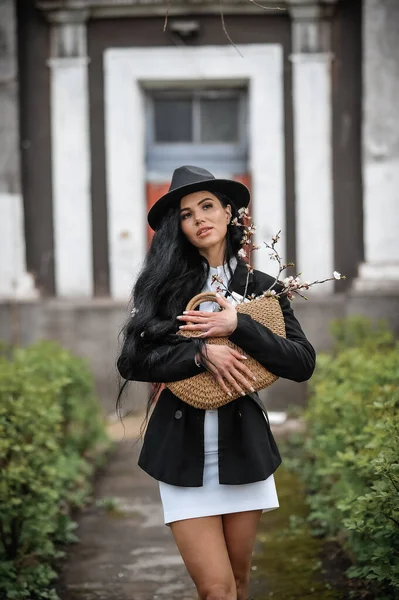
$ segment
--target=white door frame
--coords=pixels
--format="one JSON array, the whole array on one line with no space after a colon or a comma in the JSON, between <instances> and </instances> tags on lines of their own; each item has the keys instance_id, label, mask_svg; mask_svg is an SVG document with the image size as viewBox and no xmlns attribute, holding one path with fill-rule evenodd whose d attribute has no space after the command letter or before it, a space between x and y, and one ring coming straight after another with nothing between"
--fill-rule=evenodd
<instances>
[{"instance_id":1,"label":"white door frame","mask_svg":"<svg viewBox=\"0 0 399 600\"><path fill-rule=\"evenodd\" d=\"M223 46L177 47L109 49L104 52L106 169L107 190L110 278L111 296L115 298L127 298L145 255L147 243L146 220L147 209L145 187L146 176L145 161L145 89L152 86L175 87L188 84L199 85L205 82L223 85L247 84L249 92L249 170L251 177L254 222L257 226L257 241L269 240L280 229L285 230L284 122L283 81L283 48L277 44L247 44L238 47L243 57L230 45ZM262 270L274 270L266 250L262 249L256 255L256 266Z\"/></svg>"}]
</instances>

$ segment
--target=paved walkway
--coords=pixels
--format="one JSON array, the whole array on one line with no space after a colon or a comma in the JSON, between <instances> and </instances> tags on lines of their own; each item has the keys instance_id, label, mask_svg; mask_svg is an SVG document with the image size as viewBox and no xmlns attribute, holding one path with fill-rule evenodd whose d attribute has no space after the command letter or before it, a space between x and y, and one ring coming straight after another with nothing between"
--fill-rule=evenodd
<instances>
[{"instance_id":1,"label":"paved walkway","mask_svg":"<svg viewBox=\"0 0 399 600\"><path fill-rule=\"evenodd\" d=\"M120 424L116 423L110 427L112 437L118 441L116 452L99 478L95 490L96 502L84 510L80 517L77 532L80 542L68 547L68 558L64 564L60 582L60 596L62 600L197 600L194 586L186 571L184 564L175 546L171 532L164 524L157 483L142 471L136 464L141 442L134 443L141 422L141 418L126 420L125 439ZM269 596L262 582L258 580L253 591L257 600L262 600ZM106 499L116 499L116 508L108 501L108 507L99 505L99 501L106 503Z\"/></svg>"},{"instance_id":2,"label":"paved walkway","mask_svg":"<svg viewBox=\"0 0 399 600\"><path fill-rule=\"evenodd\" d=\"M130 438L119 443L116 452L100 477L95 490L97 502L84 510L80 517L78 531L79 543L68 547L68 558L62 570L60 596L62 600L195 600L197 596L192 582L186 571L184 564L175 546L171 532L164 524L157 483L145 474L136 464L140 445ZM98 500L114 498L117 502L117 508L98 506ZM132 434L131 424L127 435Z\"/></svg>"}]
</instances>

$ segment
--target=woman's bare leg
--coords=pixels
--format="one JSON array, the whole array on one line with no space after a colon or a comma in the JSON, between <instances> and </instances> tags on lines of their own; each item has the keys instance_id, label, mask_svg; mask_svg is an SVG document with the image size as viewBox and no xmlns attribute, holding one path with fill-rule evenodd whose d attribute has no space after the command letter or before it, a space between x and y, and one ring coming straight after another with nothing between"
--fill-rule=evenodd
<instances>
[{"instance_id":1,"label":"woman's bare leg","mask_svg":"<svg viewBox=\"0 0 399 600\"><path fill-rule=\"evenodd\" d=\"M211 516L207 517L188 519L171 523L170 527L178 548L188 571L196 586L200 600L237 600L235 579L230 561L223 530L222 516Z\"/></svg>"},{"instance_id":2,"label":"woman's bare leg","mask_svg":"<svg viewBox=\"0 0 399 600\"><path fill-rule=\"evenodd\" d=\"M257 530L262 512L261 510L256 510L222 515L224 534L228 553L236 584L237 594L237 600L248 600L248 593L252 556Z\"/></svg>"}]
</instances>

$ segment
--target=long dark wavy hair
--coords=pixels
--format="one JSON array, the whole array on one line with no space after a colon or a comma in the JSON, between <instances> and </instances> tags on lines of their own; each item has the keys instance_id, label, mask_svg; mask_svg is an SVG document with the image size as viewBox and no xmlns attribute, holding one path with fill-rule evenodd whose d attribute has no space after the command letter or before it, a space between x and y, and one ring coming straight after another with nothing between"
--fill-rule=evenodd
<instances>
[{"instance_id":1,"label":"long dark wavy hair","mask_svg":"<svg viewBox=\"0 0 399 600\"><path fill-rule=\"evenodd\" d=\"M129 356L136 356L142 354L150 366L154 357L153 350L160 344L173 344L192 342L196 343L205 365L207 360L204 352L205 339L186 338L177 334L179 324L176 317L183 312L189 299L202 291L209 274L209 263L188 240L181 229L179 205L169 209L155 233L132 292L131 299L131 315L121 332L124 343L124 355L128 361ZM224 263L228 263L229 273L232 277L230 262L241 247L241 235L240 228L228 223L226 238ZM162 383L152 384L152 389L147 405L142 431L148 419L152 404L157 397ZM233 219L238 216L237 207L224 195L213 192L224 208L230 203ZM117 415L121 415L121 398L128 381L127 379L120 388L116 403Z\"/></svg>"}]
</instances>

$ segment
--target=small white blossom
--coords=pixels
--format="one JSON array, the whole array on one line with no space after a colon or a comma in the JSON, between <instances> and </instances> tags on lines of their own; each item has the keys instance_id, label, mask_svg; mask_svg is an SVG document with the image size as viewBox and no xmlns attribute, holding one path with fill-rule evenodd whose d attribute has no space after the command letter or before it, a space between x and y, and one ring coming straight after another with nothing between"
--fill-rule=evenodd
<instances>
[{"instance_id":1,"label":"small white blossom","mask_svg":"<svg viewBox=\"0 0 399 600\"><path fill-rule=\"evenodd\" d=\"M247 256L246 252L242 247L238 252L238 256L242 257L240 258L245 258Z\"/></svg>"},{"instance_id":2,"label":"small white blossom","mask_svg":"<svg viewBox=\"0 0 399 600\"><path fill-rule=\"evenodd\" d=\"M241 218L244 214L244 216L248 216L249 215L249 211L248 208L244 207L241 207L238 211L238 212Z\"/></svg>"},{"instance_id":3,"label":"small white blossom","mask_svg":"<svg viewBox=\"0 0 399 600\"><path fill-rule=\"evenodd\" d=\"M301 282L299 278L300 277L295 277L290 283L290 287L293 289L299 288L301 286Z\"/></svg>"},{"instance_id":4,"label":"small white blossom","mask_svg":"<svg viewBox=\"0 0 399 600\"><path fill-rule=\"evenodd\" d=\"M339 272L335 271L334 270L333 275L336 280L340 280L342 276L341 275Z\"/></svg>"}]
</instances>

